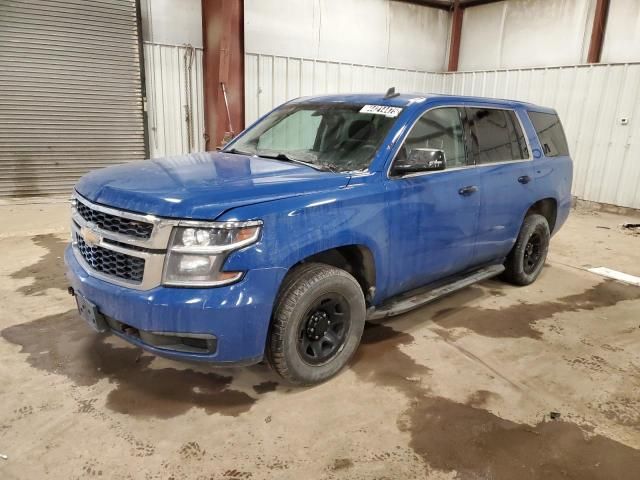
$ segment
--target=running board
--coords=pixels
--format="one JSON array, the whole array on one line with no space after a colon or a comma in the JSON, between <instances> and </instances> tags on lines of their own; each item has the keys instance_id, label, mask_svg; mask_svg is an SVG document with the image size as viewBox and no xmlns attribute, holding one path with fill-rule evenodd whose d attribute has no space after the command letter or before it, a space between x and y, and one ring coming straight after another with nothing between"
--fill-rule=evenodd
<instances>
[{"instance_id":1,"label":"running board","mask_svg":"<svg viewBox=\"0 0 640 480\"><path fill-rule=\"evenodd\" d=\"M500 264L490 266L473 271L468 275L446 284L435 288L431 287L423 287L406 293L393 298L378 308L369 310L366 320L375 320L402 314L422 306L430 302L481 281L498 275L504 271L504 266Z\"/></svg>"}]
</instances>

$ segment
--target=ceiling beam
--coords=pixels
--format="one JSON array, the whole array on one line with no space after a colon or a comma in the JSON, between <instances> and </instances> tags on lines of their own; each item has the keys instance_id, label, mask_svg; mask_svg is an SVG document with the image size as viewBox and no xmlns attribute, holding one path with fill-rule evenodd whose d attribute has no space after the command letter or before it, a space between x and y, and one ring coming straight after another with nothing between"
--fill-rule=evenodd
<instances>
[{"instance_id":1,"label":"ceiling beam","mask_svg":"<svg viewBox=\"0 0 640 480\"><path fill-rule=\"evenodd\" d=\"M506 1L504 0L468 0L464 1L464 0L463 1L461 5L463 8L467 8L471 7L484 5L487 4L496 3L500 1Z\"/></svg>"},{"instance_id":2,"label":"ceiling beam","mask_svg":"<svg viewBox=\"0 0 640 480\"><path fill-rule=\"evenodd\" d=\"M396 1L434 8L447 11L453 11L455 3L454 0L449 1L435 0L396 0ZM493 3L507 0L460 0L460 7L465 8Z\"/></svg>"},{"instance_id":3,"label":"ceiling beam","mask_svg":"<svg viewBox=\"0 0 640 480\"><path fill-rule=\"evenodd\" d=\"M593 23L590 43L587 60L588 63L598 63L600 62L608 16L609 6L609 0L597 0Z\"/></svg>"},{"instance_id":4,"label":"ceiling beam","mask_svg":"<svg viewBox=\"0 0 640 480\"><path fill-rule=\"evenodd\" d=\"M396 0L404 3L408 3L427 7L434 8L447 11L451 11L452 7L449 3L442 2L435 0Z\"/></svg>"}]
</instances>

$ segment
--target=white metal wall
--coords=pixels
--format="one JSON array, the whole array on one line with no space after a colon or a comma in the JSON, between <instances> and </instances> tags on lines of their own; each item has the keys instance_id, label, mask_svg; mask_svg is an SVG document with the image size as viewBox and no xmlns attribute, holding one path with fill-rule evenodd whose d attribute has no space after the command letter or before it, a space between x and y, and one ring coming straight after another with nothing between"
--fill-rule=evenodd
<instances>
[{"instance_id":1,"label":"white metal wall","mask_svg":"<svg viewBox=\"0 0 640 480\"><path fill-rule=\"evenodd\" d=\"M190 44L198 48L203 47L202 29L201 0L139 0L141 5L141 19L143 40L150 43L172 45Z\"/></svg>"},{"instance_id":2,"label":"white metal wall","mask_svg":"<svg viewBox=\"0 0 640 480\"><path fill-rule=\"evenodd\" d=\"M507 68L578 64L586 61L596 0L509 0L465 9L462 28L459 63L459 70L473 70L495 68Z\"/></svg>"},{"instance_id":3,"label":"white metal wall","mask_svg":"<svg viewBox=\"0 0 640 480\"><path fill-rule=\"evenodd\" d=\"M451 14L446 11L399 1L381 0L245 0L245 51L259 54L314 58L331 61L381 65L398 68L409 68L438 71L444 69L445 64Z\"/></svg>"},{"instance_id":4,"label":"white metal wall","mask_svg":"<svg viewBox=\"0 0 640 480\"><path fill-rule=\"evenodd\" d=\"M610 4L603 48L601 58L601 62L636 62L640 61L640 0L613 0Z\"/></svg>"},{"instance_id":5,"label":"white metal wall","mask_svg":"<svg viewBox=\"0 0 640 480\"><path fill-rule=\"evenodd\" d=\"M201 48L194 48L193 61L189 62L189 46L180 46L144 43L149 145L151 158L204 150L204 118L203 73L202 68L203 52ZM186 116L188 104L189 74L191 78L190 98L191 96L191 121L187 122ZM191 129L192 138L191 145L189 144L188 128ZM191 72L188 67L191 62Z\"/></svg>"},{"instance_id":6,"label":"white metal wall","mask_svg":"<svg viewBox=\"0 0 640 480\"><path fill-rule=\"evenodd\" d=\"M578 64L586 62L597 0L509 0L465 9L462 31L459 64L459 70L473 70ZM640 62L640 0L611 0L601 59L602 63Z\"/></svg>"},{"instance_id":7,"label":"white metal wall","mask_svg":"<svg viewBox=\"0 0 640 480\"><path fill-rule=\"evenodd\" d=\"M343 63L308 59L246 53L245 58L245 123L248 125L259 117L287 100L301 96L334 93L386 91L391 85L402 91L436 91L438 81L442 83L441 74L416 70L383 67L350 63Z\"/></svg>"},{"instance_id":8,"label":"white metal wall","mask_svg":"<svg viewBox=\"0 0 640 480\"><path fill-rule=\"evenodd\" d=\"M201 0L141 0L141 16L144 51L149 149L151 158L173 155L204 150L203 73L203 60ZM191 121L187 122L186 116L188 105L191 109ZM192 141L190 146L188 139L189 128L191 129ZM187 102L189 86L191 91L191 102ZM190 53L194 53L192 62L188 62ZM191 64L191 72L185 67ZM191 82L186 81L190 76Z\"/></svg>"},{"instance_id":9,"label":"white metal wall","mask_svg":"<svg viewBox=\"0 0 640 480\"><path fill-rule=\"evenodd\" d=\"M640 63L569 66L565 67L490 71L442 74L441 92L516 99L553 107L557 110L564 125L574 163L574 176L573 193L579 198L592 201L640 209ZM629 124L623 125L623 119L627 119Z\"/></svg>"},{"instance_id":10,"label":"white metal wall","mask_svg":"<svg viewBox=\"0 0 640 480\"><path fill-rule=\"evenodd\" d=\"M564 124L575 165L573 193L582 199L640 209L640 63L588 65L548 68L537 68L450 73L438 73L267 55L245 54L245 95L247 124L288 99L311 94L383 91L393 85L400 91L463 94L522 100L557 108ZM625 117L628 121L627 126L620 123Z\"/></svg>"}]
</instances>

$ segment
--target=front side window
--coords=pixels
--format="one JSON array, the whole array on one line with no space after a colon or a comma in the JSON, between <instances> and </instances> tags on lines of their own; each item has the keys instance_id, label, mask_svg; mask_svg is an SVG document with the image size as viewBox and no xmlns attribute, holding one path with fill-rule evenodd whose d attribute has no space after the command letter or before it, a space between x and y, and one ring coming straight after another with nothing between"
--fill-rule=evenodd
<instances>
[{"instance_id":1,"label":"front side window","mask_svg":"<svg viewBox=\"0 0 640 480\"><path fill-rule=\"evenodd\" d=\"M514 112L509 110L482 108L467 108L472 141L476 155L476 164L485 164L525 159L529 157L523 132Z\"/></svg>"},{"instance_id":2,"label":"front side window","mask_svg":"<svg viewBox=\"0 0 640 480\"><path fill-rule=\"evenodd\" d=\"M423 148L443 150L447 169L466 166L467 162L462 121L459 109L452 107L444 107L427 111L415 124L405 140L396 157L396 163L405 163L413 150Z\"/></svg>"},{"instance_id":3,"label":"front side window","mask_svg":"<svg viewBox=\"0 0 640 480\"><path fill-rule=\"evenodd\" d=\"M569 151L565 135L560 120L556 114L533 112L527 112L533 124L544 152L545 156L549 157L564 156L569 156Z\"/></svg>"},{"instance_id":4,"label":"front side window","mask_svg":"<svg viewBox=\"0 0 640 480\"><path fill-rule=\"evenodd\" d=\"M383 107L359 104L333 103L329 104L313 103L299 103L285 106L274 111L224 151L232 153L242 153L287 161L302 162L319 169L326 169L338 171L350 171L366 169L402 109L398 107Z\"/></svg>"}]
</instances>

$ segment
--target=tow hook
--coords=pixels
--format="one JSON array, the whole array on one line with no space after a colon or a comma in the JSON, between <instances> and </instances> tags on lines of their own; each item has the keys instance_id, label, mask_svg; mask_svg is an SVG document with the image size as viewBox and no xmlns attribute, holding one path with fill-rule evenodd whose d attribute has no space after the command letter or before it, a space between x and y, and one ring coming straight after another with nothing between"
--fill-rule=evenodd
<instances>
[{"instance_id":1,"label":"tow hook","mask_svg":"<svg viewBox=\"0 0 640 480\"><path fill-rule=\"evenodd\" d=\"M67 290L68 294L72 296L75 296L75 292L73 287L69 286Z\"/></svg>"}]
</instances>

